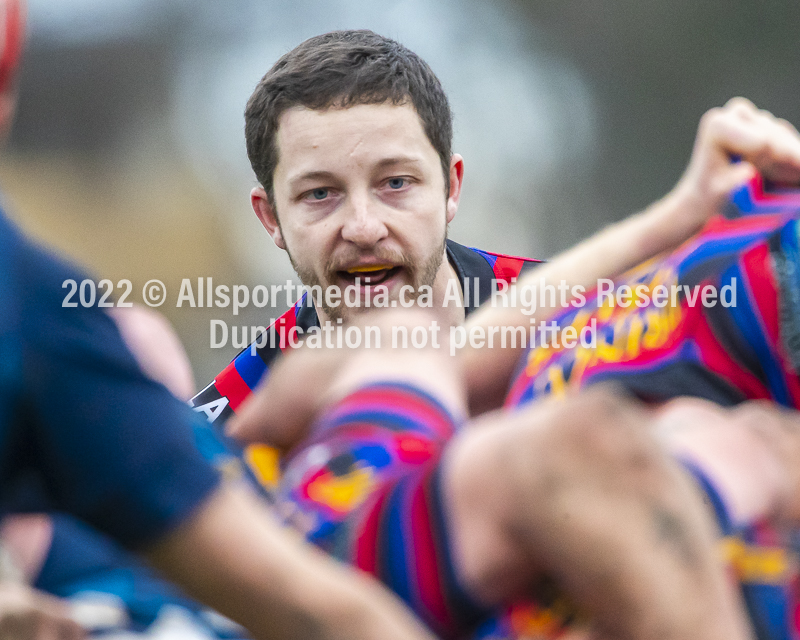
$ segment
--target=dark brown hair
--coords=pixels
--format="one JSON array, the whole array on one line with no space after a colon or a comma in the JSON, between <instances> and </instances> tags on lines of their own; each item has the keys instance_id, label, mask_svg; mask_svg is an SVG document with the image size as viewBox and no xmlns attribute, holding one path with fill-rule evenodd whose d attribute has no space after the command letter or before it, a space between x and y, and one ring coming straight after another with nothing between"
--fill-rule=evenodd
<instances>
[{"instance_id":1,"label":"dark brown hair","mask_svg":"<svg viewBox=\"0 0 800 640\"><path fill-rule=\"evenodd\" d=\"M343 108L363 104L412 104L419 116L426 134L440 158L446 185L446 196L449 191L449 170L452 141L452 117L448 101L440 82L428 65L418 56L397 42L365 29L331 32L311 38L280 58L261 80L249 100L245 112L245 133L248 156L256 176L273 203L273 175L278 162L276 139L279 118L285 110L297 106L320 110L332 107Z\"/></svg>"}]
</instances>

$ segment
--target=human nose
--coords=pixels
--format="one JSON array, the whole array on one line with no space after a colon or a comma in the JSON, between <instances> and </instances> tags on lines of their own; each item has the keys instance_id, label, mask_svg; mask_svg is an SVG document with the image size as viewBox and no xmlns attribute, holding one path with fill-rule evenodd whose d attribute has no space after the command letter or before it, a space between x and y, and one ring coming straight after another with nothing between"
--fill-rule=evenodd
<instances>
[{"instance_id":1,"label":"human nose","mask_svg":"<svg viewBox=\"0 0 800 640\"><path fill-rule=\"evenodd\" d=\"M345 217L341 234L343 239L360 247L368 247L373 246L388 235L388 230L382 218L379 205L371 200L368 195L357 194L350 198L345 207Z\"/></svg>"}]
</instances>

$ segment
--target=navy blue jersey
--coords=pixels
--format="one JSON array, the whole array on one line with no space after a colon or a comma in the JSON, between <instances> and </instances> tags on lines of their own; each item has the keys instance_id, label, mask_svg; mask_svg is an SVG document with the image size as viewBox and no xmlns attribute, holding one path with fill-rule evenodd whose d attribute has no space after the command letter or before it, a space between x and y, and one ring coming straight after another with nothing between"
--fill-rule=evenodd
<instances>
[{"instance_id":1,"label":"navy blue jersey","mask_svg":"<svg viewBox=\"0 0 800 640\"><path fill-rule=\"evenodd\" d=\"M192 425L197 417L162 387L146 378L125 346L112 320L97 307L63 307L65 279L83 280L83 275L30 242L0 213L0 399L3 409L0 415L0 510L49 507L69 511L132 548L150 543L184 520L217 485L219 475L197 450ZM36 488L28 494L42 498L28 505L21 497L20 486Z\"/></svg>"}]
</instances>

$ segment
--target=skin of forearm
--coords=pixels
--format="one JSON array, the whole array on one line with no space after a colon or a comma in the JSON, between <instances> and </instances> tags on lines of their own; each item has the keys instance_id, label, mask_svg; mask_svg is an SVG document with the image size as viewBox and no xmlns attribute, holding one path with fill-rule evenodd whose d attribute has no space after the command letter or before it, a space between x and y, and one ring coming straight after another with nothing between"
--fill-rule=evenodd
<instances>
[{"instance_id":1,"label":"skin of forearm","mask_svg":"<svg viewBox=\"0 0 800 640\"><path fill-rule=\"evenodd\" d=\"M432 639L419 622L397 601L375 582L347 569L303 543L292 531L280 527L266 507L245 488L223 486L192 517L147 552L148 559L197 598L243 625L259 640L320 638L325 639Z\"/></svg>"}]
</instances>

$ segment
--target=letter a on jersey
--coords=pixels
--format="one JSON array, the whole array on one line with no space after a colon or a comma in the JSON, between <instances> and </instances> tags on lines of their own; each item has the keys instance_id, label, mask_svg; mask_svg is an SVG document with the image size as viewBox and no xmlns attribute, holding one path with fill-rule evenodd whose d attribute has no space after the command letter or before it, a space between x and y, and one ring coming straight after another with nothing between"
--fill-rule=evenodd
<instances>
[{"instance_id":1,"label":"letter a on jersey","mask_svg":"<svg viewBox=\"0 0 800 640\"><path fill-rule=\"evenodd\" d=\"M225 396L205 404L193 407L194 411L198 412L202 412L206 414L208 421L213 423L222 412L229 402Z\"/></svg>"}]
</instances>

